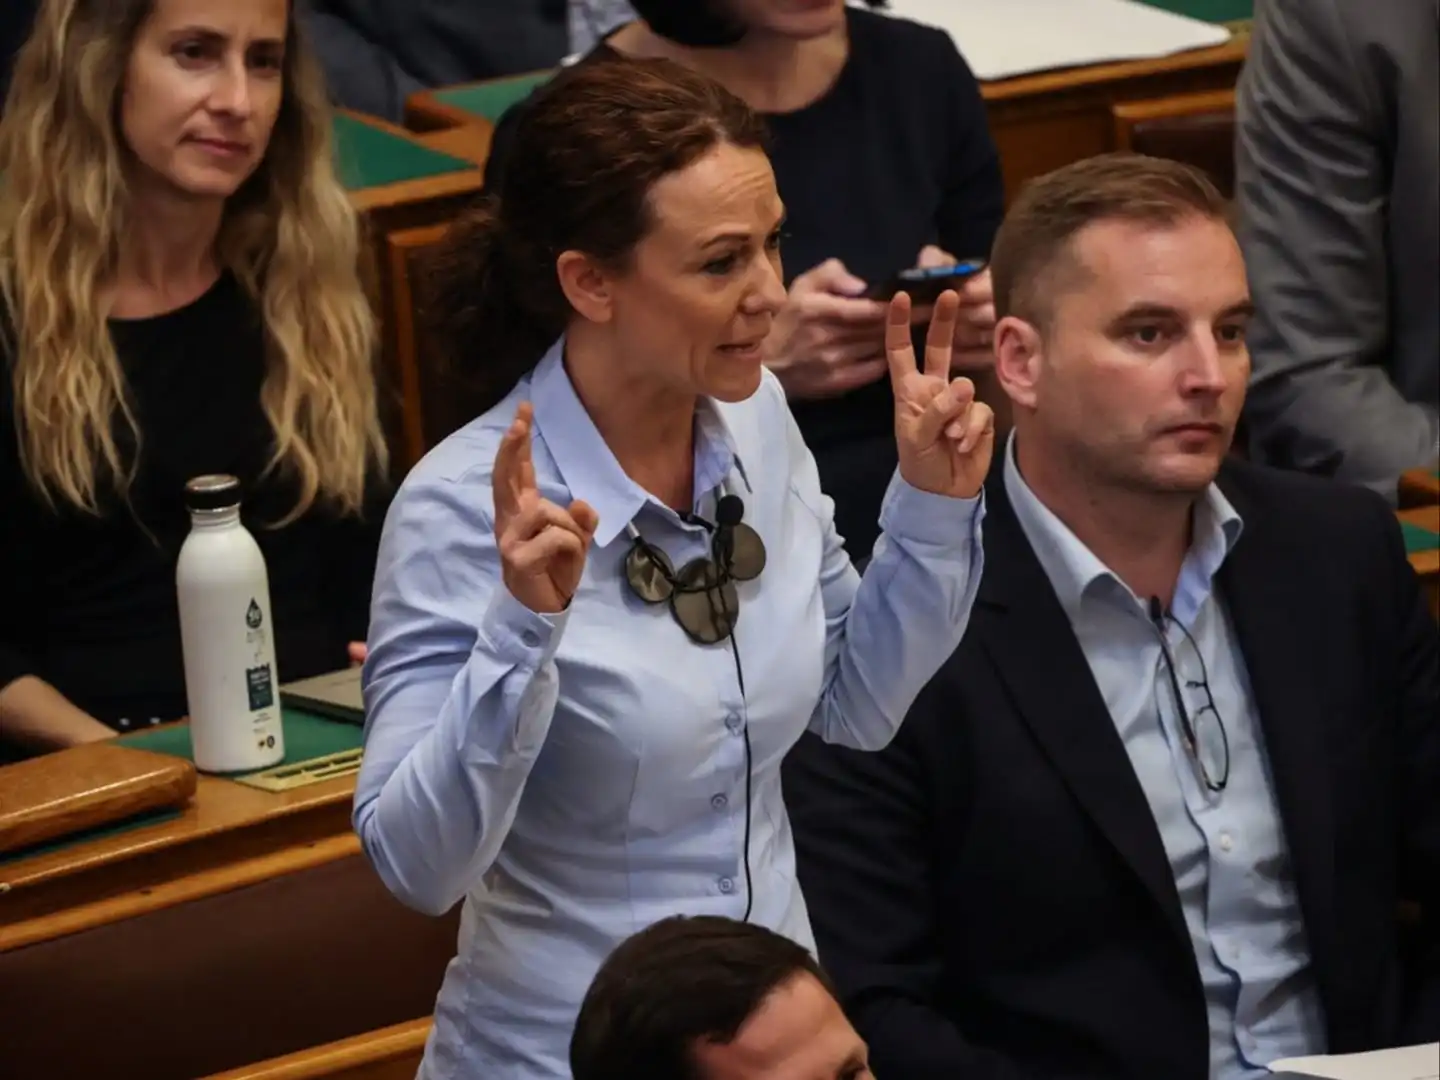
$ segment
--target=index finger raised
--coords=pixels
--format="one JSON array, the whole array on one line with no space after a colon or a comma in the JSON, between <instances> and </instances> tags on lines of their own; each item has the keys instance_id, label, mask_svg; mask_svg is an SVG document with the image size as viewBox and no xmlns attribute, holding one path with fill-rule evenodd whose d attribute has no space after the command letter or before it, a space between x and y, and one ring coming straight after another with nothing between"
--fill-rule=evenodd
<instances>
[{"instance_id":1,"label":"index finger raised","mask_svg":"<svg viewBox=\"0 0 1440 1080\"><path fill-rule=\"evenodd\" d=\"M529 462L530 422L533 409L529 402L522 402L496 453L492 481L497 517L512 515L519 511L521 494L524 489L524 465Z\"/></svg>"},{"instance_id":2,"label":"index finger raised","mask_svg":"<svg viewBox=\"0 0 1440 1080\"><path fill-rule=\"evenodd\" d=\"M896 386L909 375L916 373L918 368L911 333L911 300L907 292L898 292L890 303L885 335L885 350L892 381Z\"/></svg>"}]
</instances>

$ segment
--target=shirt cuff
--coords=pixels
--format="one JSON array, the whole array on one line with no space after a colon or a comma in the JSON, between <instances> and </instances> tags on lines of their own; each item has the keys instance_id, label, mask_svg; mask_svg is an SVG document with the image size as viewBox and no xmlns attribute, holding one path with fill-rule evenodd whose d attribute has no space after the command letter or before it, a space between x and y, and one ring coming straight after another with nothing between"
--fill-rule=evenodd
<instances>
[{"instance_id":1,"label":"shirt cuff","mask_svg":"<svg viewBox=\"0 0 1440 1080\"><path fill-rule=\"evenodd\" d=\"M974 540L985 515L984 488L975 497L965 498L941 495L923 491L909 484L897 470L893 476L881 507L880 522L882 530L893 539L911 541L929 545L956 547L968 547Z\"/></svg>"},{"instance_id":2,"label":"shirt cuff","mask_svg":"<svg viewBox=\"0 0 1440 1080\"><path fill-rule=\"evenodd\" d=\"M568 615L568 610L553 614L539 614L516 599L502 584L495 591L479 626L480 639L487 645L492 655L507 665L538 670L552 659L558 647Z\"/></svg>"}]
</instances>

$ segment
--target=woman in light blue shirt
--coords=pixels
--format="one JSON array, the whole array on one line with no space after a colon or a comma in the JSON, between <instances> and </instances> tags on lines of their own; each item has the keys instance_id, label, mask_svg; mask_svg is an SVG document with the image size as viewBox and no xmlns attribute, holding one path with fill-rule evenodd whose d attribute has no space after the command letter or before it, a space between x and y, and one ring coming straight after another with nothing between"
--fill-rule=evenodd
<instances>
[{"instance_id":1,"label":"woman in light blue shirt","mask_svg":"<svg viewBox=\"0 0 1440 1080\"><path fill-rule=\"evenodd\" d=\"M756 116L720 87L665 61L619 61L573 68L544 89L518 132L503 190L455 230L438 276L437 339L475 380L488 408L418 464L393 501L379 554L365 682L368 732L353 822L386 886L411 907L438 915L464 899L460 946L442 987L421 1076L429 1080L545 1080L567 1077L567 1044L585 988L613 945L667 914L706 913L753 919L813 948L780 787L780 761L807 726L830 740L874 750L889 742L918 691L961 640L981 574L981 485L991 458L994 420L966 380L948 378L958 298L948 293L936 307L923 371L910 348L911 303L903 296L892 304L889 348L900 465L881 514L885 533L862 579L847 559L814 467L776 380L764 370L762 343L785 300L778 249L783 213ZM481 325L492 354L469 355Z\"/></svg>"}]
</instances>

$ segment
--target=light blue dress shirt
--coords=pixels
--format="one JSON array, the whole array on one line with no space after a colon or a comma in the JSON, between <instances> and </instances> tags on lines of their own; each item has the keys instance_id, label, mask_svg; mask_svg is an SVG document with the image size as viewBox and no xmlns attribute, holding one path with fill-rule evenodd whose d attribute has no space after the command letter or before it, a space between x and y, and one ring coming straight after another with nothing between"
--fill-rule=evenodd
<instances>
[{"instance_id":1,"label":"light blue dress shirt","mask_svg":"<svg viewBox=\"0 0 1440 1080\"><path fill-rule=\"evenodd\" d=\"M588 52L601 40L618 27L636 19L635 12L627 0L568 0L568 19L571 57L576 58Z\"/></svg>"},{"instance_id":2,"label":"light blue dress shirt","mask_svg":"<svg viewBox=\"0 0 1440 1080\"><path fill-rule=\"evenodd\" d=\"M807 727L829 740L872 750L888 744L917 693L959 643L972 608L982 567L983 502L924 494L896 476L881 512L885 533L862 580L845 554L814 464L772 375L742 404L702 401L696 422L695 513L709 516L722 489L738 494L769 555L761 577L739 585L741 608L736 634L744 692L731 646L693 644L663 605L646 605L631 594L622 571L630 521L679 566L709 552L710 533L658 503L625 475L580 402L562 364L561 342L507 399L442 443L408 475L388 514L379 555L364 685L368 727L353 819L368 856L391 891L419 911L442 913L464 898L458 953L445 978L421 1075L424 1080L546 1080L568 1077L568 1043L578 1006L598 966L618 942L666 915L708 913L740 918L746 910L746 732L752 747L749 865L754 887L752 919L814 949L779 780L781 759ZM566 613L544 617L525 608L503 588L493 529L492 459L520 400L534 405L533 457L541 494L562 506L580 497L597 509L599 524L580 587Z\"/></svg>"},{"instance_id":3,"label":"light blue dress shirt","mask_svg":"<svg viewBox=\"0 0 1440 1080\"><path fill-rule=\"evenodd\" d=\"M1148 598L1139 598L1030 491L1016 465L1013 437L1007 448L1003 482L1017 516L1068 617L1154 815L1174 876L1205 992L1211 1039L1211 1080L1261 1080L1274 1059L1326 1053L1325 1026L1263 738L1243 658L1223 602L1213 589L1214 577L1242 532L1241 518L1214 484L1195 510L1192 546L1182 567L1166 626L1166 638L1200 743L1215 719L1199 715L1208 702L1202 688L1188 684L1202 679L1198 647L1216 707L1228 733L1231 765L1226 789L1216 794L1207 789L1185 744L1155 625L1148 614ZM1187 628L1194 645L1175 623Z\"/></svg>"}]
</instances>

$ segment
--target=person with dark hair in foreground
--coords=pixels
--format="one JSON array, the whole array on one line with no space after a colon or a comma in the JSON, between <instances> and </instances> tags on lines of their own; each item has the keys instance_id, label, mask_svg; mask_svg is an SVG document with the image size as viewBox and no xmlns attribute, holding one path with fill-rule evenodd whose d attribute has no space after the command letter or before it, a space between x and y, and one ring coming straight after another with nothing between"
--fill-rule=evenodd
<instances>
[{"instance_id":1,"label":"person with dark hair in foreground","mask_svg":"<svg viewBox=\"0 0 1440 1080\"><path fill-rule=\"evenodd\" d=\"M765 928L719 916L667 917L623 942L601 967L581 1006L569 1052L573 1080L871 1080L865 1045L841 1010L829 979L804 947Z\"/></svg>"},{"instance_id":2,"label":"person with dark hair in foreground","mask_svg":"<svg viewBox=\"0 0 1440 1080\"><path fill-rule=\"evenodd\" d=\"M784 784L817 945L882 1078L928 1080L1262 1080L1276 1059L1435 1042L1440 1024L1440 638L1408 563L1395 514L1374 491L1226 459L1249 373L1245 334L1251 306L1242 258L1221 197L1198 172L1179 164L1119 154L1075 164L1036 181L1013 206L994 247L997 375L1015 405L1015 431L987 485L986 572L969 632L882 753L856 756L804 740L790 756Z\"/></svg>"},{"instance_id":3,"label":"person with dark hair in foreground","mask_svg":"<svg viewBox=\"0 0 1440 1080\"><path fill-rule=\"evenodd\" d=\"M765 117L779 191L788 212L785 226L787 302L766 345L766 365L777 377L819 470L821 487L836 503L836 528L853 560L868 557L879 534L879 510L896 461L884 345L885 304L865 293L904 269L987 257L1003 211L1004 195L998 156L977 81L949 36L936 28L833 0L631 0L638 18L605 37L583 63L629 58L667 58L716 80ZM988 345L994 322L988 274L981 273L963 283L953 362L985 388L992 359ZM486 168L486 190L499 190L523 103L498 124ZM914 309L917 324L929 319L929 307Z\"/></svg>"}]
</instances>

